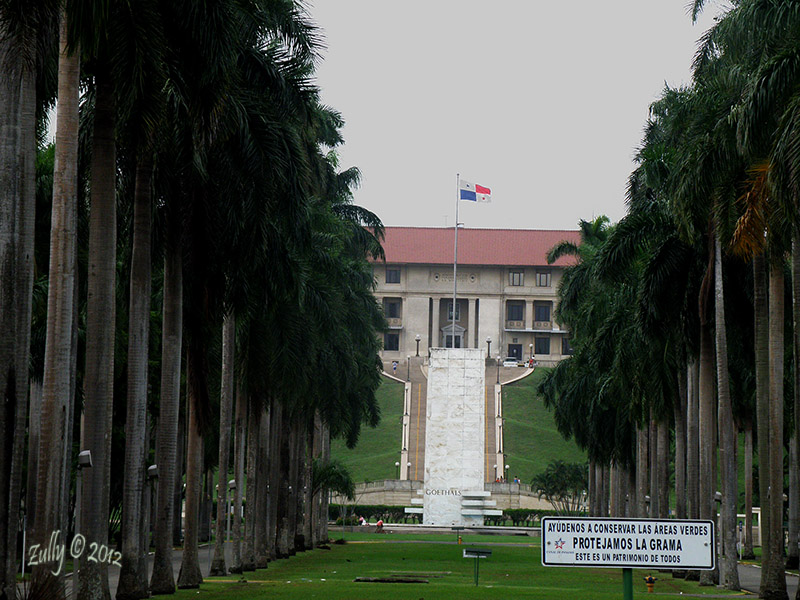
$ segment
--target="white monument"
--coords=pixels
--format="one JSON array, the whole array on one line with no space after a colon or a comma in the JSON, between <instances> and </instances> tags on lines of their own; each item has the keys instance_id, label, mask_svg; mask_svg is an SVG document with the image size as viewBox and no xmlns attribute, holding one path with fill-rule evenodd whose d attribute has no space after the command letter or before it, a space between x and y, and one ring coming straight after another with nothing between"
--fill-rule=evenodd
<instances>
[{"instance_id":1,"label":"white monument","mask_svg":"<svg viewBox=\"0 0 800 600\"><path fill-rule=\"evenodd\" d=\"M501 514L488 508L496 503L488 500L490 492L484 491L485 473L485 353L484 349L432 348L430 352L427 393L426 435L423 498L423 523L427 525L452 526L481 526L485 515Z\"/></svg>"}]
</instances>

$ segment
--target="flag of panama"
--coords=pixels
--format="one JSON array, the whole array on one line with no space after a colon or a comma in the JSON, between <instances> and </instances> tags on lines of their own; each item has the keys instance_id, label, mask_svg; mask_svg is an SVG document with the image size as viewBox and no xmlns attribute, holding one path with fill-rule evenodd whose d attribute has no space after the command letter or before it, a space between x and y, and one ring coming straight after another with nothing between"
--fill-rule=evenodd
<instances>
[{"instance_id":1,"label":"flag of panama","mask_svg":"<svg viewBox=\"0 0 800 600\"><path fill-rule=\"evenodd\" d=\"M462 179L459 179L460 200L464 200L476 202L491 202L491 192L490 188L468 182Z\"/></svg>"}]
</instances>

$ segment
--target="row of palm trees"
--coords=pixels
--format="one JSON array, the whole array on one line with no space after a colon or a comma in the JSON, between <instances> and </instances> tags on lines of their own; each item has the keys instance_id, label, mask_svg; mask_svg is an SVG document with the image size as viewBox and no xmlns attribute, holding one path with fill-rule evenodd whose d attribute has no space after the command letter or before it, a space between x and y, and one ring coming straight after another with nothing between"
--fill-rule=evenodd
<instances>
[{"instance_id":1,"label":"row of palm trees","mask_svg":"<svg viewBox=\"0 0 800 600\"><path fill-rule=\"evenodd\" d=\"M356 169L340 171L334 148L341 143L342 117L321 103L312 79L322 41L301 2L294 0L169 0L116 1L2 0L0 10L0 387L4 392L0 421L0 480L10 482L0 498L1 598L16 598L19 519L24 512L30 545L47 544L53 531L80 533L88 543L108 546L112 496L119 496L122 559L117 598L140 598L201 584L197 551L202 486L214 495L209 473L218 461L217 544L213 572L254 569L326 539L322 474L333 435L355 444L362 424L376 424L379 414L374 395L380 376L378 333L385 323L372 294L373 277L368 258L381 258L382 225L375 215L352 204L350 190L359 182ZM81 599L109 599L108 564L83 560L74 585ZM226 566L220 543L230 470L234 473L236 515L245 507L244 531L236 518L234 564ZM147 580L147 467L157 463L153 576ZM43 597L64 597L63 577L49 564L33 567L32 589ZM183 561L176 580L171 561L184 481ZM71 523L79 451L90 451L93 465L80 471L81 498ZM56 104L55 147L44 144L45 115Z\"/></svg>"},{"instance_id":2,"label":"row of palm trees","mask_svg":"<svg viewBox=\"0 0 800 600\"><path fill-rule=\"evenodd\" d=\"M783 522L784 518L785 454L789 455L789 562L796 565L800 500L798 449L800 383L800 268L798 211L800 128L798 108L800 1L742 0L733 5L700 40L690 87L666 88L652 107L629 183L627 215L613 227L604 218L582 223L582 243L553 248L550 258L573 253L579 261L566 272L560 292L560 317L573 333L575 355L558 366L541 385L563 433L573 436L588 452L594 466L590 473L594 513L668 516L670 480L673 476L677 517L711 518L717 514L715 496L719 499L721 549L718 578L725 587L738 590L736 516L740 506L737 466L738 432L744 432L745 500L749 552L750 513L753 503L753 439L757 441L763 560L761 598L786 598ZM698 0L691 7L695 18L705 4ZM710 583L715 575L703 572L700 583Z\"/></svg>"}]
</instances>

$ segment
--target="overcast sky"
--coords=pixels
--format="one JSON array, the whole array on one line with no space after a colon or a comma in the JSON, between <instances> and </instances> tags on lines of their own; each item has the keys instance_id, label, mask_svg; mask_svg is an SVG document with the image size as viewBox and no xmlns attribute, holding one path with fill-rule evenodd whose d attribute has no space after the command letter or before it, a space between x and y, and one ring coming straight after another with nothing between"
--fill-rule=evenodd
<instances>
[{"instance_id":1,"label":"overcast sky","mask_svg":"<svg viewBox=\"0 0 800 600\"><path fill-rule=\"evenodd\" d=\"M376 212L386 225L453 226L457 176L492 189L492 204L459 203L459 220L469 227L574 229L581 220L604 214L616 222L625 214L625 188L651 103L658 98L666 81L671 87L690 83L690 65L699 38L725 4L711 1L695 26L687 14L687 0L629 0L554 2L528 0L310 0L310 15L324 34L326 49L317 73L324 103L343 113L345 145L339 149L342 168L357 166L362 172L362 185L355 193L355 203Z\"/></svg>"}]
</instances>

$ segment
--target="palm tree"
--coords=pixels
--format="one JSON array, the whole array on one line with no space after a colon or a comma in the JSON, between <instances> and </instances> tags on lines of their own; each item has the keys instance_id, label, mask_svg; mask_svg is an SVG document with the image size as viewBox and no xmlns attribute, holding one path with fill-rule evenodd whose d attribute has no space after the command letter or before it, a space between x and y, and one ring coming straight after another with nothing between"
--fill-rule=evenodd
<instances>
[{"instance_id":1,"label":"palm tree","mask_svg":"<svg viewBox=\"0 0 800 600\"><path fill-rule=\"evenodd\" d=\"M150 586L152 594L171 594L175 592L175 582L172 565L172 530L174 514L173 492L177 478L176 465L181 366L183 289L182 248L178 209L173 205L167 212L167 235L164 264L163 314L161 359L162 363L159 416L156 444L156 453L160 465L159 472L154 540L155 548Z\"/></svg>"},{"instance_id":2,"label":"palm tree","mask_svg":"<svg viewBox=\"0 0 800 600\"><path fill-rule=\"evenodd\" d=\"M33 279L36 144L37 78L37 39L57 11L50 1L25 4L7 3L0 7L0 134L0 231L0 355L0 388L5 390L6 409L0 417L0 477L8 483L0 501L0 568L0 598L13 598L16 593L16 537L19 515L28 388L28 367Z\"/></svg>"},{"instance_id":3,"label":"palm tree","mask_svg":"<svg viewBox=\"0 0 800 600\"><path fill-rule=\"evenodd\" d=\"M217 499L216 534L214 557L210 570L210 576L227 574L224 553L224 528L226 513L228 486L228 469L230 442L231 416L233 405L234 375L235 323L235 316L229 312L225 317L223 327L222 350L222 373L220 409L220 430Z\"/></svg>"},{"instance_id":4,"label":"palm tree","mask_svg":"<svg viewBox=\"0 0 800 600\"><path fill-rule=\"evenodd\" d=\"M118 600L149 597L147 573L139 571L140 557L146 549L139 547L139 530L142 519L141 504L145 478L145 431L147 402L149 334L151 291L151 199L152 162L145 157L137 162L136 173L136 187L134 195L134 219L133 248L130 284L127 415L126 422L125 493L123 501L123 547L122 566L117 593Z\"/></svg>"},{"instance_id":5,"label":"palm tree","mask_svg":"<svg viewBox=\"0 0 800 600\"><path fill-rule=\"evenodd\" d=\"M77 202L78 97L79 93L79 61L77 48L69 42L67 34L68 26L66 13L61 11L56 144L51 236L50 271L48 293L48 315L42 400L41 434L38 465L36 509L33 542L46 544L51 532L60 529L61 520L66 508L63 484L67 476L61 448L64 440L69 438L67 415L72 411L70 376L73 362L73 309L75 286ZM40 566L32 572L35 579L50 579L49 568ZM63 587L59 586L59 596L63 596Z\"/></svg>"},{"instance_id":6,"label":"palm tree","mask_svg":"<svg viewBox=\"0 0 800 600\"><path fill-rule=\"evenodd\" d=\"M111 466L111 438L113 407L116 261L116 176L115 99L113 85L107 65L100 67L96 76L96 93L91 170L92 174L89 249L88 290L86 332L86 361L84 385L84 419L93 426L83 428L81 445L92 453L93 465L84 478L84 492L81 509L81 526L86 537L104 545L108 544L109 488ZM85 561L78 575L78 596L82 599L106 598L110 596L106 562Z\"/></svg>"}]
</instances>

